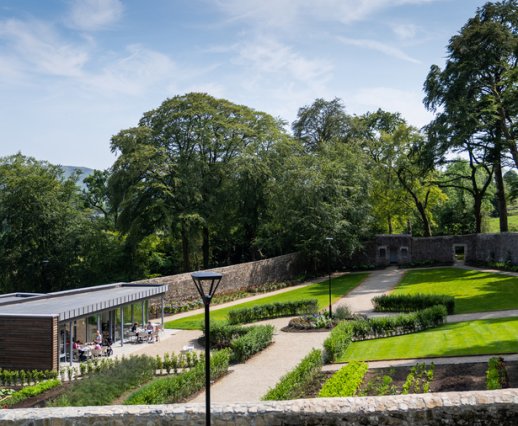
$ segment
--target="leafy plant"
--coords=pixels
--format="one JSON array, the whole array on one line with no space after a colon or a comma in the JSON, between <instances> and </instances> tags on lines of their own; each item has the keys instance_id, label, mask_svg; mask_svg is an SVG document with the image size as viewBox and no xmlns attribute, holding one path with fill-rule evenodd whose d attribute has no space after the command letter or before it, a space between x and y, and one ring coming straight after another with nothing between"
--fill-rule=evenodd
<instances>
[{"instance_id":1,"label":"leafy plant","mask_svg":"<svg viewBox=\"0 0 518 426\"><path fill-rule=\"evenodd\" d=\"M403 384L401 394L418 393L426 393L430 391L430 384L433 379L434 370L435 366L432 362L430 366L427 370L425 363L418 363L412 367L410 373L408 374L404 384Z\"/></svg>"},{"instance_id":2,"label":"leafy plant","mask_svg":"<svg viewBox=\"0 0 518 426\"><path fill-rule=\"evenodd\" d=\"M368 369L367 363L363 362L350 362L339 370L329 379L325 382L320 391L318 397L344 397L355 396L361 384Z\"/></svg>"},{"instance_id":3,"label":"leafy plant","mask_svg":"<svg viewBox=\"0 0 518 426\"><path fill-rule=\"evenodd\" d=\"M486 372L486 389L491 390L500 389L509 387L509 382L505 365L504 361L502 357L491 357L488 362L488 368Z\"/></svg>"},{"instance_id":4,"label":"leafy plant","mask_svg":"<svg viewBox=\"0 0 518 426\"><path fill-rule=\"evenodd\" d=\"M437 305L444 305L447 309L448 314L453 314L455 309L455 301L454 297L446 295L424 294L405 295L401 294L382 295L375 297L372 300L375 311L382 312L406 312L417 311Z\"/></svg>"},{"instance_id":5,"label":"leafy plant","mask_svg":"<svg viewBox=\"0 0 518 426\"><path fill-rule=\"evenodd\" d=\"M61 383L59 379L52 379L46 380L33 385L27 386L22 389L11 394L9 398L1 402L6 406L11 406L16 404L26 399L31 397L36 396L48 390L56 387L60 385Z\"/></svg>"},{"instance_id":6,"label":"leafy plant","mask_svg":"<svg viewBox=\"0 0 518 426\"><path fill-rule=\"evenodd\" d=\"M267 347L271 343L273 335L274 329L273 325L259 325L254 327L250 327L248 332L232 341L230 347L232 350L232 360L235 362L244 362L253 355Z\"/></svg>"},{"instance_id":7,"label":"leafy plant","mask_svg":"<svg viewBox=\"0 0 518 426\"><path fill-rule=\"evenodd\" d=\"M318 301L315 299L306 299L297 301L259 305L248 308L243 308L232 310L228 312L228 320L229 324L238 324L254 322L261 320L287 316L316 313L318 310Z\"/></svg>"}]
</instances>

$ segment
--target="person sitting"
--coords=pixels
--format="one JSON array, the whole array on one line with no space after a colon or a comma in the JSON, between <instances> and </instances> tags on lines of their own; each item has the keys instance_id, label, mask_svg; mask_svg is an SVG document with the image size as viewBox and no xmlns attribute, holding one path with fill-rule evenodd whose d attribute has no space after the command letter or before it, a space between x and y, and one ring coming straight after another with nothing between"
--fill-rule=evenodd
<instances>
[{"instance_id":1,"label":"person sitting","mask_svg":"<svg viewBox=\"0 0 518 426\"><path fill-rule=\"evenodd\" d=\"M154 328L153 323L152 325L151 321L148 321L146 329L148 336L148 342L153 342L153 338Z\"/></svg>"},{"instance_id":2,"label":"person sitting","mask_svg":"<svg viewBox=\"0 0 518 426\"><path fill-rule=\"evenodd\" d=\"M85 361L87 358L83 346L82 342L78 339L73 343L73 350L76 351L77 351L79 361Z\"/></svg>"},{"instance_id":3,"label":"person sitting","mask_svg":"<svg viewBox=\"0 0 518 426\"><path fill-rule=\"evenodd\" d=\"M96 333L96 335L94 340L96 344L101 345L103 340L102 336L99 330L97 330Z\"/></svg>"},{"instance_id":4,"label":"person sitting","mask_svg":"<svg viewBox=\"0 0 518 426\"><path fill-rule=\"evenodd\" d=\"M133 342L140 343L141 341L141 337L139 337L139 325L136 321L132 326L130 330L133 334L135 336L135 340L133 340Z\"/></svg>"}]
</instances>

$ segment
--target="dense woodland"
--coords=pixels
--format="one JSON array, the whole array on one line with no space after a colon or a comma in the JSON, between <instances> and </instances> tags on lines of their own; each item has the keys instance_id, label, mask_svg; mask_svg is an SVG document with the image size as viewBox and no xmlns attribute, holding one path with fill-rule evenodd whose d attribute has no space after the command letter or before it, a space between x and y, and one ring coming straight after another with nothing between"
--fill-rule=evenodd
<instances>
[{"instance_id":1,"label":"dense woodland","mask_svg":"<svg viewBox=\"0 0 518 426\"><path fill-rule=\"evenodd\" d=\"M499 217L499 231L509 231L509 217L518 194L518 126L518 0L508 0L481 7L448 44L445 67L433 65L424 80L425 106L435 113L435 119L422 129L413 128L397 113L380 110L360 116L348 114L342 99L319 99L299 109L296 120L291 125L266 113L201 93L190 93L165 100L159 107L144 114L136 127L122 130L111 139L111 149L118 157L108 170L93 172L80 187L77 175L65 178L62 168L18 154L0 159L0 292L25 291L48 291L183 272L264 258L299 250L307 256L309 269L318 269L328 252L334 260L349 256L374 234L410 232L419 236L487 232L489 217Z\"/></svg>"}]
</instances>

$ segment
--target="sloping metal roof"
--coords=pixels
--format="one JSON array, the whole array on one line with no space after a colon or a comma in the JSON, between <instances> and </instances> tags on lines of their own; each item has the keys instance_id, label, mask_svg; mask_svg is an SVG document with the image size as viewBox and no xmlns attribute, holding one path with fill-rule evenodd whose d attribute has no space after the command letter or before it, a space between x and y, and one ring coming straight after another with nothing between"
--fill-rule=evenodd
<instances>
[{"instance_id":1,"label":"sloping metal roof","mask_svg":"<svg viewBox=\"0 0 518 426\"><path fill-rule=\"evenodd\" d=\"M112 309L119 306L159 296L167 292L168 285L118 283L108 285L85 288L28 297L14 297L10 295L4 295L6 303L0 304L0 315L17 316L29 316L38 315L59 316L59 322L93 314L108 309ZM11 298L12 302L8 302Z\"/></svg>"}]
</instances>

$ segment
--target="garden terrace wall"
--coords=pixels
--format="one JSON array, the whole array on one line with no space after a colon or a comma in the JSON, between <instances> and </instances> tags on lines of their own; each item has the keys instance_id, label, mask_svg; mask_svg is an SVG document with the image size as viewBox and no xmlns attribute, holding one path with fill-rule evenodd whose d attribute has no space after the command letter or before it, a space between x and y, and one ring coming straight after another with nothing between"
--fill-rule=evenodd
<instances>
[{"instance_id":1,"label":"garden terrace wall","mask_svg":"<svg viewBox=\"0 0 518 426\"><path fill-rule=\"evenodd\" d=\"M402 424L436 426L459 424L467 425L504 426L515 426L518 421L518 388L493 391L459 392L374 397L305 399L289 401L275 401L255 403L213 404L211 408L212 424L221 426L230 424L239 425L271 426L280 425L331 425L346 424L352 426L380 425L385 426ZM125 425L134 426L154 424L192 426L205 424L204 404L172 404L170 405L49 408L32 409L0 410L0 424L8 424L12 426L46 426L52 424L73 424L77 426Z\"/></svg>"},{"instance_id":2,"label":"garden terrace wall","mask_svg":"<svg viewBox=\"0 0 518 426\"><path fill-rule=\"evenodd\" d=\"M58 367L58 339L56 338L58 331L58 316L31 316L30 314L21 316L7 315L0 315L0 366L5 369L17 370L18 369L56 370Z\"/></svg>"},{"instance_id":3,"label":"garden terrace wall","mask_svg":"<svg viewBox=\"0 0 518 426\"><path fill-rule=\"evenodd\" d=\"M218 289L218 293L229 292L249 287L275 282L280 282L290 280L305 272L305 265L301 255L297 253L293 253L277 257L258 261L245 263L218 268L213 268L210 270L224 274ZM161 277L146 280L136 281L138 283L168 284L169 288L165 298L166 303L178 301L191 300L199 297L192 280L191 273L187 273Z\"/></svg>"}]
</instances>

